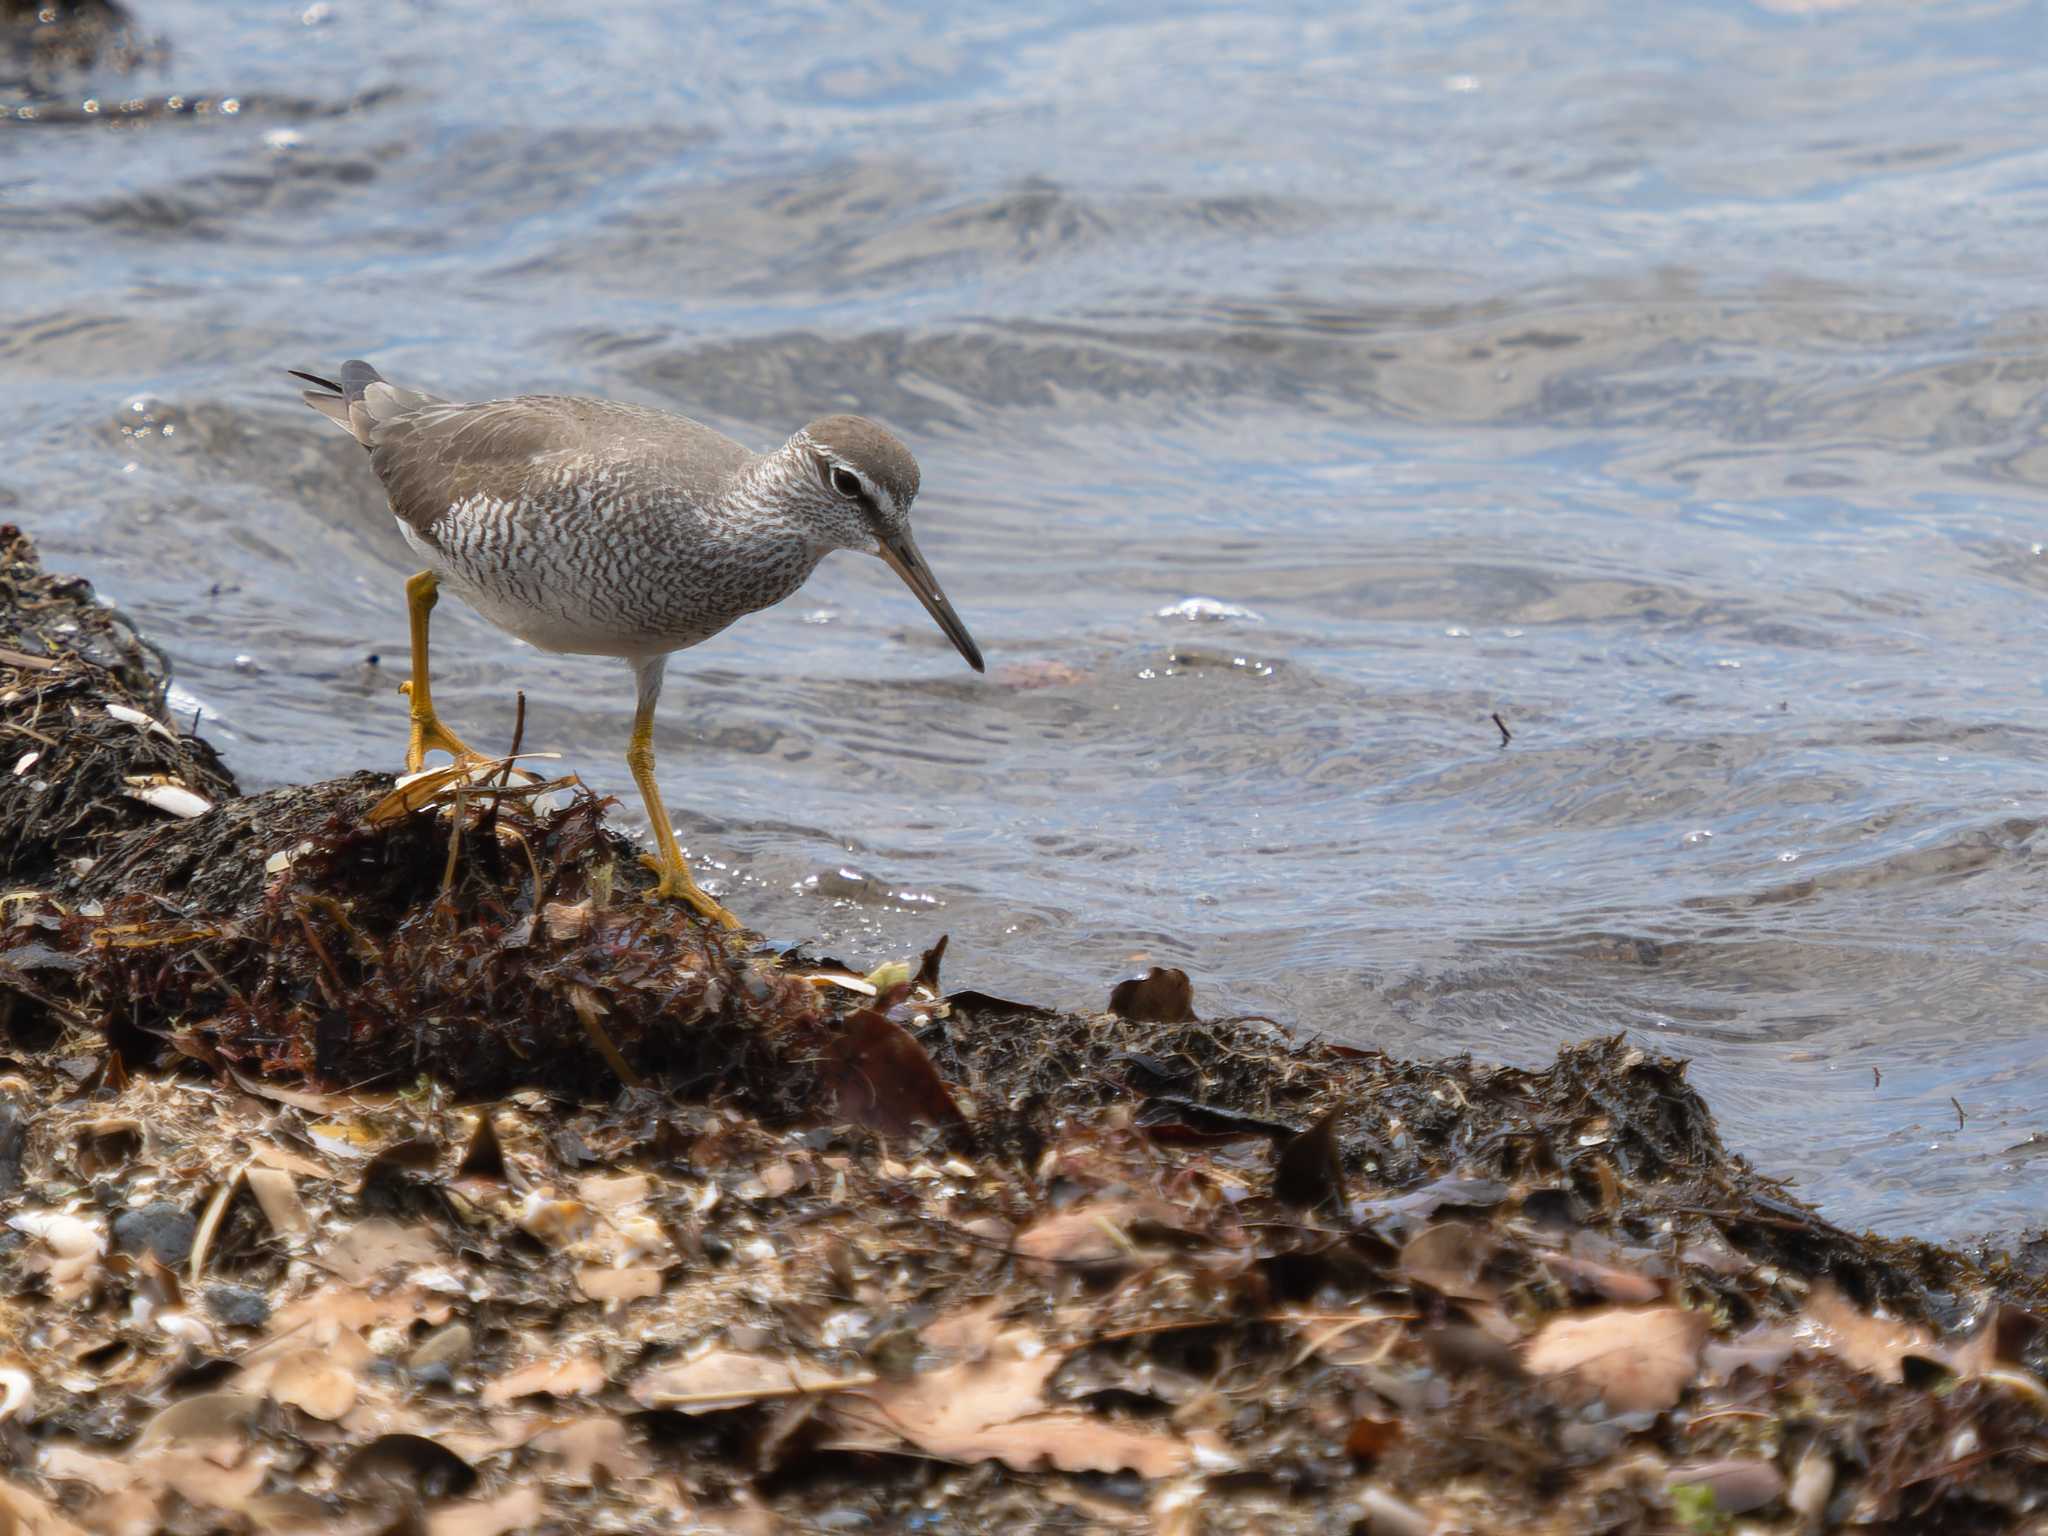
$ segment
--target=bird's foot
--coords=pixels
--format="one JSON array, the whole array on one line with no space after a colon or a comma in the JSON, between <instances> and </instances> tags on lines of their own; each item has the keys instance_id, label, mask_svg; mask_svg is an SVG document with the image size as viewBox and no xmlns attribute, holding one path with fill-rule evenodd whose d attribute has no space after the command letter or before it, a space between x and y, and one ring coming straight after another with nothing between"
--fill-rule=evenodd
<instances>
[{"instance_id":1,"label":"bird's foot","mask_svg":"<svg viewBox=\"0 0 2048 1536\"><path fill-rule=\"evenodd\" d=\"M686 864L679 862L670 864L653 855L643 854L640 862L660 876L659 884L648 894L651 900L681 900L708 921L729 930L739 930L742 926L739 919L696 884Z\"/></svg>"},{"instance_id":2,"label":"bird's foot","mask_svg":"<svg viewBox=\"0 0 2048 1536\"><path fill-rule=\"evenodd\" d=\"M474 766L491 760L469 747L441 723L430 702L423 707L414 703L406 761L408 773L419 773L429 750L448 752L457 764ZM413 695L413 683L407 681L400 684L399 691L410 699Z\"/></svg>"}]
</instances>

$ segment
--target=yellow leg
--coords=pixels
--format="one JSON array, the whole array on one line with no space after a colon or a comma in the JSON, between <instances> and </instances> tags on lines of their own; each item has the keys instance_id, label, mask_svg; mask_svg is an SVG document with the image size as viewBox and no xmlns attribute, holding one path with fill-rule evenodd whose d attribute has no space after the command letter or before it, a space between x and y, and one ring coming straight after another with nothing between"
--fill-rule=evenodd
<instances>
[{"instance_id":1,"label":"yellow leg","mask_svg":"<svg viewBox=\"0 0 2048 1536\"><path fill-rule=\"evenodd\" d=\"M438 580L431 571L421 571L406 582L411 634L412 680L400 685L400 691L409 697L411 726L406 759L408 773L420 771L427 751L439 750L448 752L459 761L481 758L439 721L431 699L428 656L430 614L438 600Z\"/></svg>"},{"instance_id":2,"label":"yellow leg","mask_svg":"<svg viewBox=\"0 0 2048 1536\"><path fill-rule=\"evenodd\" d=\"M644 861L659 873L660 881L652 895L658 899L681 899L708 920L730 930L741 928L740 920L697 885L677 842L655 780L652 732L655 697L660 683L657 670L652 690L643 683L626 760L642 796L660 854Z\"/></svg>"}]
</instances>

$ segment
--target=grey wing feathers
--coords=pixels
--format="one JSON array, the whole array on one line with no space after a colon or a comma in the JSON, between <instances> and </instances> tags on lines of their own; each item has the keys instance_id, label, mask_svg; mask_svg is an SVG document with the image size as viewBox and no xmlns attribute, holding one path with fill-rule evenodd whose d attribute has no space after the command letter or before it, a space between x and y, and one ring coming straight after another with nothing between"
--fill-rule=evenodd
<instances>
[{"instance_id":1,"label":"grey wing feathers","mask_svg":"<svg viewBox=\"0 0 2048 1536\"><path fill-rule=\"evenodd\" d=\"M448 510L473 499L513 506L527 501L537 488L558 499L583 477L607 481L613 500L709 506L753 456L743 445L704 425L671 413L615 402L544 394L460 404L390 384L364 361L344 363L339 382L299 371L293 375L317 387L302 398L371 451L373 467L385 487L394 513L425 538Z\"/></svg>"},{"instance_id":2,"label":"grey wing feathers","mask_svg":"<svg viewBox=\"0 0 2048 1536\"><path fill-rule=\"evenodd\" d=\"M342 367L340 382L293 369L291 375L319 387L302 393L304 401L357 439L364 447L374 449L381 437L380 428L391 419L426 406L446 403L440 397L390 384L367 362L349 359Z\"/></svg>"}]
</instances>

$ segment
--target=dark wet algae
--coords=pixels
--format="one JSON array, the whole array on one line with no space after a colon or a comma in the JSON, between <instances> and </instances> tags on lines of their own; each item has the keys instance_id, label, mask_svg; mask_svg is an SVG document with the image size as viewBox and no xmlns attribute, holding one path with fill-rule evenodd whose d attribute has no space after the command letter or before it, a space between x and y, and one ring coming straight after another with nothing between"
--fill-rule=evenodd
<instances>
[{"instance_id":1,"label":"dark wet algae","mask_svg":"<svg viewBox=\"0 0 2048 1536\"><path fill-rule=\"evenodd\" d=\"M909 1332L989 1297L1059 1339L1066 1406L1124 1428L1185 1429L1206 1392L1223 1461L1189 1470L1205 1530L1725 1530L1739 1514L1766 1530L2040 1531L2048 1517L2048 1238L1971 1252L1838 1229L1726 1149L1683 1064L1610 1037L1573 1045L1536 1073L1462 1058L1426 1063L1294 1038L1270 1020L1198 1018L1170 977L1120 992L1113 1011L1070 1015L876 975L877 996L814 980L827 963L747 949L676 906L645 901L649 877L594 795L474 796L393 811L394 779L375 771L243 797L210 747L164 715L162 672L146 643L77 581L48 575L12 527L0 529L0 1054L0 1123L13 1168L68 1169L79 1154L47 1128L116 1109L150 1079L322 1094L396 1090L518 1110L550 1167L661 1170L830 1152L848 1192L787 1219L840 1224L830 1273L861 1268L847 1250L917 1255L921 1289L897 1320ZM631 1431L653 1459L687 1468L694 1497L804 1521L853 1508L874 1529L944 1506L956 1528L1090 1529L1103 1508L1171 1526L1140 1471L966 1454L893 1460L849 1430L841 1397L794 1421L750 1400L705 1416L658 1407L636 1386ZM1931 1353L1877 1366L1851 1349L1792 1351L1693 1379L1658 1409L1603 1413L1533 1366L1528 1339L1563 1318L1592 1320L1653 1298L1725 1345L1797 1324L1822 1293L1926 1332ZM132 1448L138 1420L216 1374L190 1355L126 1411L94 1404L52 1366L35 1417L0 1425L0 1471L57 1508L84 1509L81 1490L36 1472L38 1439ZM351 1199L447 1221L436 1179L504 1169L494 1131L486 1145L379 1156ZM985 1219L935 1213L906 1196L898 1160L950 1158L981 1171ZM1093 1200L1118 1241L1027 1262L1025 1239ZM1301 1343L1299 1317L1393 1321L1397 1331L1374 1357ZM243 1232L235 1316L264 1319L284 1272ZM61 1310L15 1247L0 1250L0 1308ZM123 1245L157 1251L184 1212L155 1203L121 1215ZM739 1239L689 1216L697 1265L734 1265ZM758 1321L791 1356L847 1369L797 1324ZM178 817L133 793L150 785L188 790L212 809ZM523 1328L558 1329L587 1300L532 1300ZM499 1233L471 1236L473 1262L515 1264ZM486 1480L502 1492L533 1471L513 1453ZM379 1445L320 1443L308 1457L366 1455ZM303 1426L286 1415L260 1432L291 1440ZM1230 1197L1174 1204L1197 1184Z\"/></svg>"}]
</instances>

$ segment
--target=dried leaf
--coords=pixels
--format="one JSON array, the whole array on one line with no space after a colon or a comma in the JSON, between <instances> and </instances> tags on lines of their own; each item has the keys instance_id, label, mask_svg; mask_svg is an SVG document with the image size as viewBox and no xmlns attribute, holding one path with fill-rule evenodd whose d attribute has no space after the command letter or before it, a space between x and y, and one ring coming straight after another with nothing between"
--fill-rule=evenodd
<instances>
[{"instance_id":1,"label":"dried leaf","mask_svg":"<svg viewBox=\"0 0 2048 1536\"><path fill-rule=\"evenodd\" d=\"M1403 1246L1398 1261L1403 1274L1447 1296L1473 1300L1496 1300L1501 1288L1480 1276L1499 1248L1496 1240L1484 1229L1465 1222L1447 1221L1428 1226Z\"/></svg>"},{"instance_id":2,"label":"dried leaf","mask_svg":"<svg viewBox=\"0 0 2048 1536\"><path fill-rule=\"evenodd\" d=\"M591 1485L599 1473L614 1481L648 1476L654 1470L651 1458L630 1441L626 1424L613 1417L588 1417L555 1425L534 1438L532 1443L536 1449L560 1458L563 1463L559 1477L574 1484Z\"/></svg>"},{"instance_id":3,"label":"dried leaf","mask_svg":"<svg viewBox=\"0 0 2048 1536\"><path fill-rule=\"evenodd\" d=\"M608 1302L642 1299L660 1294L663 1287L663 1270L649 1266L607 1267L603 1266L583 1266L576 1271L576 1284L580 1292L591 1300Z\"/></svg>"},{"instance_id":4,"label":"dried leaf","mask_svg":"<svg viewBox=\"0 0 2048 1536\"><path fill-rule=\"evenodd\" d=\"M1346 1436L1345 1447L1347 1453L1356 1460L1368 1464L1376 1460L1401 1438L1402 1426L1399 1420L1385 1420L1363 1415L1354 1421Z\"/></svg>"},{"instance_id":5,"label":"dried leaf","mask_svg":"<svg viewBox=\"0 0 2048 1536\"><path fill-rule=\"evenodd\" d=\"M478 1395L486 1407L502 1407L521 1397L544 1394L562 1398L585 1395L599 1391L607 1384L604 1367L590 1356L576 1356L565 1359L537 1361L487 1383Z\"/></svg>"},{"instance_id":6,"label":"dried leaf","mask_svg":"<svg viewBox=\"0 0 2048 1536\"><path fill-rule=\"evenodd\" d=\"M426 1517L427 1536L500 1536L539 1525L543 1514L542 1494L538 1486L528 1483L513 1488L496 1499L468 1501L438 1509Z\"/></svg>"},{"instance_id":7,"label":"dried leaf","mask_svg":"<svg viewBox=\"0 0 2048 1536\"><path fill-rule=\"evenodd\" d=\"M556 941L571 941L582 938L590 928L594 910L592 902L587 898L576 903L550 902L542 906L540 915L543 927L549 938Z\"/></svg>"},{"instance_id":8,"label":"dried leaf","mask_svg":"<svg viewBox=\"0 0 2048 1536\"><path fill-rule=\"evenodd\" d=\"M937 996L940 992L940 967L949 942L949 935L942 934L924 953L912 981L912 993L922 993Z\"/></svg>"},{"instance_id":9,"label":"dried leaf","mask_svg":"<svg viewBox=\"0 0 2048 1536\"><path fill-rule=\"evenodd\" d=\"M319 1256L319 1262L342 1280L359 1286L384 1277L394 1267L435 1262L442 1258L441 1248L430 1229L421 1226L405 1227L384 1218L372 1217L359 1221Z\"/></svg>"},{"instance_id":10,"label":"dried leaf","mask_svg":"<svg viewBox=\"0 0 2048 1536\"><path fill-rule=\"evenodd\" d=\"M1359 1491L1358 1506L1365 1519L1365 1529L1375 1536L1433 1536L1439 1528L1438 1521L1422 1509L1382 1488L1367 1486Z\"/></svg>"},{"instance_id":11,"label":"dried leaf","mask_svg":"<svg viewBox=\"0 0 2048 1536\"><path fill-rule=\"evenodd\" d=\"M1142 977L1126 979L1112 987L1108 1010L1129 1022L1186 1023L1194 1019L1192 985L1185 972L1175 968L1153 967Z\"/></svg>"},{"instance_id":12,"label":"dried leaf","mask_svg":"<svg viewBox=\"0 0 2048 1536\"><path fill-rule=\"evenodd\" d=\"M1666 1306L1636 1309L1615 1307L1553 1317L1526 1347L1523 1361L1531 1373L1544 1377L1566 1377L1604 1400L1611 1412L1661 1410L1674 1405L1696 1373L1706 1319L1697 1313Z\"/></svg>"},{"instance_id":13,"label":"dried leaf","mask_svg":"<svg viewBox=\"0 0 2048 1536\"><path fill-rule=\"evenodd\" d=\"M147 1481L169 1489L187 1503L201 1509L238 1510L258 1491L268 1475L268 1464L262 1456L252 1456L236 1465L224 1466L204 1455L179 1451L158 1458L146 1470Z\"/></svg>"},{"instance_id":14,"label":"dried leaf","mask_svg":"<svg viewBox=\"0 0 2048 1536\"><path fill-rule=\"evenodd\" d=\"M204 1393L172 1403L154 1415L135 1441L133 1450L137 1452L168 1444L236 1437L260 1409L264 1399L253 1393L230 1391Z\"/></svg>"},{"instance_id":15,"label":"dried leaf","mask_svg":"<svg viewBox=\"0 0 2048 1536\"><path fill-rule=\"evenodd\" d=\"M1337 1125L1341 1111L1333 1110L1279 1148L1275 1163L1273 1194L1281 1203L1307 1211L1327 1204L1341 1208L1345 1200L1345 1180Z\"/></svg>"},{"instance_id":16,"label":"dried leaf","mask_svg":"<svg viewBox=\"0 0 2048 1536\"><path fill-rule=\"evenodd\" d=\"M1575 1290L1597 1294L1608 1300L1628 1304L1644 1304L1664 1299L1664 1285L1649 1277L1584 1257L1560 1253L1543 1253L1540 1258L1545 1267L1571 1284Z\"/></svg>"},{"instance_id":17,"label":"dried leaf","mask_svg":"<svg viewBox=\"0 0 2048 1536\"><path fill-rule=\"evenodd\" d=\"M243 1176L270 1226L277 1235L295 1245L312 1233L312 1221L298 1194L295 1181L290 1173L276 1168L251 1165L244 1170Z\"/></svg>"},{"instance_id":18,"label":"dried leaf","mask_svg":"<svg viewBox=\"0 0 2048 1536\"><path fill-rule=\"evenodd\" d=\"M965 1120L950 1090L915 1037L876 1009L863 1009L847 1016L824 1052L818 1069L836 1118L890 1136L908 1136L920 1123L941 1128L963 1125Z\"/></svg>"},{"instance_id":19,"label":"dried leaf","mask_svg":"<svg viewBox=\"0 0 2048 1536\"><path fill-rule=\"evenodd\" d=\"M435 1327L447 1321L452 1305L445 1296L431 1295L412 1285L398 1285L374 1294L348 1282L325 1285L276 1311L268 1329L272 1341L297 1341L300 1334L324 1341L344 1331L356 1333L390 1324L406 1326L419 1321Z\"/></svg>"},{"instance_id":20,"label":"dried leaf","mask_svg":"<svg viewBox=\"0 0 2048 1536\"><path fill-rule=\"evenodd\" d=\"M295 1351L279 1360L269 1374L268 1394L277 1401L300 1409L311 1417L325 1421L338 1420L355 1405L358 1385L352 1372L338 1364L326 1349L312 1348Z\"/></svg>"},{"instance_id":21,"label":"dried leaf","mask_svg":"<svg viewBox=\"0 0 2048 1536\"><path fill-rule=\"evenodd\" d=\"M1755 1458L1730 1458L1680 1463L1671 1467L1663 1480L1667 1493L1686 1487L1705 1488L1712 1496L1712 1507L1718 1514L1731 1515L1759 1510L1777 1501L1787 1489L1786 1479L1772 1463Z\"/></svg>"},{"instance_id":22,"label":"dried leaf","mask_svg":"<svg viewBox=\"0 0 2048 1536\"><path fill-rule=\"evenodd\" d=\"M1855 1367L1894 1383L1901 1381L1904 1360L1913 1357L1947 1363L1948 1355L1926 1328L1896 1320L1875 1317L1861 1311L1825 1279L1814 1286L1806 1304L1806 1323L1801 1332L1815 1345L1836 1354Z\"/></svg>"},{"instance_id":23,"label":"dried leaf","mask_svg":"<svg viewBox=\"0 0 2048 1536\"><path fill-rule=\"evenodd\" d=\"M128 1460L123 1457L101 1455L64 1442L52 1442L43 1449L38 1466L41 1475L52 1480L78 1483L103 1493L128 1486L135 1481L135 1474Z\"/></svg>"},{"instance_id":24,"label":"dried leaf","mask_svg":"<svg viewBox=\"0 0 2048 1536\"><path fill-rule=\"evenodd\" d=\"M1195 1449L1178 1435L1121 1424L1075 1410L1048 1409L1043 1390L1063 1358L1029 1335L1011 1335L1002 1357L953 1365L896 1382L880 1383L853 1396L871 1406L890 1430L928 1454L963 1463L995 1459L1021 1471L1048 1464L1064 1471L1132 1471L1149 1478L1172 1476L1194 1466Z\"/></svg>"},{"instance_id":25,"label":"dried leaf","mask_svg":"<svg viewBox=\"0 0 2048 1536\"><path fill-rule=\"evenodd\" d=\"M630 1389L632 1397L644 1407L673 1409L691 1415L739 1407L759 1400L828 1392L869 1385L877 1378L869 1374L841 1376L799 1360L767 1357L719 1349L685 1362L657 1367L642 1375Z\"/></svg>"},{"instance_id":26,"label":"dried leaf","mask_svg":"<svg viewBox=\"0 0 2048 1536\"><path fill-rule=\"evenodd\" d=\"M239 1510L263 1536L328 1536L336 1530L335 1516L328 1505L313 1495L298 1490L288 1489L268 1494L259 1494L244 1501Z\"/></svg>"},{"instance_id":27,"label":"dried leaf","mask_svg":"<svg viewBox=\"0 0 2048 1536\"><path fill-rule=\"evenodd\" d=\"M1146 1225L1184 1229L1185 1218L1176 1207L1150 1196L1088 1201L1036 1221L1019 1233L1011 1246L1018 1257L1047 1264L1095 1265L1132 1259L1139 1250L1129 1231L1135 1226Z\"/></svg>"}]
</instances>

